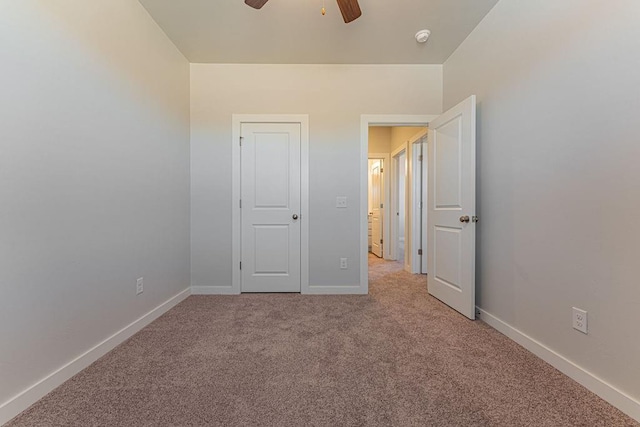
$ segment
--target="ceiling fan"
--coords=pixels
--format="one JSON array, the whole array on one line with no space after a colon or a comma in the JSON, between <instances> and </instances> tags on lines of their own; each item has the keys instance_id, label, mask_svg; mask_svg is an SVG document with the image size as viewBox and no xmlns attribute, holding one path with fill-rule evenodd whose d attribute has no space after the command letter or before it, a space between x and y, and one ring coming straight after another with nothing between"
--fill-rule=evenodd
<instances>
[{"instance_id":1,"label":"ceiling fan","mask_svg":"<svg viewBox=\"0 0 640 427\"><path fill-rule=\"evenodd\" d=\"M337 0L337 2L343 17L345 23L351 22L360 17L362 13L357 0ZM268 0L245 0L245 4L246 4L256 9L260 9L265 5Z\"/></svg>"}]
</instances>

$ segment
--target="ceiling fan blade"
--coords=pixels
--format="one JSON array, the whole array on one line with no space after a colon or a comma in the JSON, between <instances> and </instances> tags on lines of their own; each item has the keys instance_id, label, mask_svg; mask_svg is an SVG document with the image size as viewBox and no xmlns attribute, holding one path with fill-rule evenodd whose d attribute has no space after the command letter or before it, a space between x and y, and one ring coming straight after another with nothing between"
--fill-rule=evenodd
<instances>
[{"instance_id":1,"label":"ceiling fan blade","mask_svg":"<svg viewBox=\"0 0 640 427\"><path fill-rule=\"evenodd\" d=\"M258 9L262 8L266 3L269 0L245 0L245 4L246 4L253 8Z\"/></svg>"},{"instance_id":2,"label":"ceiling fan blade","mask_svg":"<svg viewBox=\"0 0 640 427\"><path fill-rule=\"evenodd\" d=\"M343 17L345 23L351 22L360 17L362 13L357 0L337 0L337 2Z\"/></svg>"}]
</instances>

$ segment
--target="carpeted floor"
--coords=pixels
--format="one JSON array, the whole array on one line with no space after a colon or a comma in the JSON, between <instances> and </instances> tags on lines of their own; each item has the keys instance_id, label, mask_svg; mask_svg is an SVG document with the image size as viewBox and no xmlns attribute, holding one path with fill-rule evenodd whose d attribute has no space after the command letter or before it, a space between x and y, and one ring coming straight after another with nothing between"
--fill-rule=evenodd
<instances>
[{"instance_id":1,"label":"carpeted floor","mask_svg":"<svg viewBox=\"0 0 640 427\"><path fill-rule=\"evenodd\" d=\"M634 426L639 425L602 400L480 321L471 322L427 295L425 276L411 276L394 263L371 258L370 296L315 296L259 294L235 296L192 296L13 420L9 426L192 426L199 425L286 426L319 425L329 426L382 425L409 426Z\"/></svg>"}]
</instances>

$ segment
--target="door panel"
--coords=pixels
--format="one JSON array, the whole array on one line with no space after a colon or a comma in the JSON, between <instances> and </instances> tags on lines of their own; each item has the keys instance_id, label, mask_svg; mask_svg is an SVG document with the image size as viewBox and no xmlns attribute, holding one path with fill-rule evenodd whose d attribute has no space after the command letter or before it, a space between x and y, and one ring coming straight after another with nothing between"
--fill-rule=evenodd
<instances>
[{"instance_id":1,"label":"door panel","mask_svg":"<svg viewBox=\"0 0 640 427\"><path fill-rule=\"evenodd\" d=\"M290 201L289 195L290 185L289 168L290 160L289 156L290 152L290 140L285 134L277 133L262 133L256 136L258 142L255 146L254 166L255 171L254 178L255 196L254 206L257 208L287 208Z\"/></svg>"},{"instance_id":2,"label":"door panel","mask_svg":"<svg viewBox=\"0 0 640 427\"><path fill-rule=\"evenodd\" d=\"M301 242L300 215L301 198L300 193L300 124L276 123L243 123L241 129L242 140L241 153L241 232L242 236L241 253L242 266L241 275L241 292L300 292L301 269L300 246Z\"/></svg>"},{"instance_id":3,"label":"door panel","mask_svg":"<svg viewBox=\"0 0 640 427\"><path fill-rule=\"evenodd\" d=\"M461 164L462 158L461 154L462 148L461 132L462 116L456 116L450 121L444 124L438 129L438 133L434 148L435 156L435 209L461 209Z\"/></svg>"},{"instance_id":4,"label":"door panel","mask_svg":"<svg viewBox=\"0 0 640 427\"><path fill-rule=\"evenodd\" d=\"M289 247L290 243L289 226L273 225L253 225L254 254L255 265L253 274L258 275L285 275L289 274L289 267L288 258L280 255L289 253L293 249Z\"/></svg>"},{"instance_id":5,"label":"door panel","mask_svg":"<svg viewBox=\"0 0 640 427\"><path fill-rule=\"evenodd\" d=\"M476 205L475 193L476 189L475 178L475 95L438 117L430 123L428 150L428 213L427 217L428 227L428 287L429 293L471 319L475 319L475 241L476 225L474 221ZM466 217L470 218L468 222L462 222Z\"/></svg>"},{"instance_id":6,"label":"door panel","mask_svg":"<svg viewBox=\"0 0 640 427\"><path fill-rule=\"evenodd\" d=\"M371 194L372 198L372 253L379 257L383 257L383 242L382 238L383 234L383 227L382 222L383 218L382 199L383 201L382 191L383 187L382 176L382 160L375 161L370 169L372 188Z\"/></svg>"},{"instance_id":7,"label":"door panel","mask_svg":"<svg viewBox=\"0 0 640 427\"><path fill-rule=\"evenodd\" d=\"M436 226L434 230L434 258L435 256L433 275L435 280L456 290L461 292L461 270L460 266L461 254L461 230L457 228L448 228Z\"/></svg>"}]
</instances>

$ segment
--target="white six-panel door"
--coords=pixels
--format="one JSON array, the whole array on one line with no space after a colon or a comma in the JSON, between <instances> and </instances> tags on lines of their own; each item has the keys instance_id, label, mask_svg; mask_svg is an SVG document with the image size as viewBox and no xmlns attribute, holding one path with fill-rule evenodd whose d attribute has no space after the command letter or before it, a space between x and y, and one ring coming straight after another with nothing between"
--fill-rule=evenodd
<instances>
[{"instance_id":1,"label":"white six-panel door","mask_svg":"<svg viewBox=\"0 0 640 427\"><path fill-rule=\"evenodd\" d=\"M300 168L301 128L300 123L243 123L241 127L241 264L241 292L301 292L301 210L301 172Z\"/></svg>"},{"instance_id":2,"label":"white six-panel door","mask_svg":"<svg viewBox=\"0 0 640 427\"><path fill-rule=\"evenodd\" d=\"M475 96L472 96L443 114L429 124L428 154L428 237L429 247L427 251L428 261L428 287L429 293L469 318L475 319L475 265L476 199L475 169L476 155L476 107Z\"/></svg>"}]
</instances>

